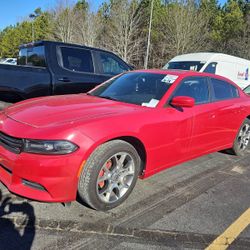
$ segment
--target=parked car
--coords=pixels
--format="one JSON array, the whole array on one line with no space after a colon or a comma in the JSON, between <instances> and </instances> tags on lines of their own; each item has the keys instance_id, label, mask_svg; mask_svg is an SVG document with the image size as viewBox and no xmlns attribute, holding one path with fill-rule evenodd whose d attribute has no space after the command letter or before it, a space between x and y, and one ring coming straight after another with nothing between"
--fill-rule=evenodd
<instances>
[{"instance_id":1,"label":"parked car","mask_svg":"<svg viewBox=\"0 0 250 250\"><path fill-rule=\"evenodd\" d=\"M16 65L17 63L17 59L15 58L5 58L0 60L0 64L7 64Z\"/></svg>"},{"instance_id":2,"label":"parked car","mask_svg":"<svg viewBox=\"0 0 250 250\"><path fill-rule=\"evenodd\" d=\"M242 155L246 153L250 137L250 98L237 85L223 77L210 74L185 71L151 70L143 70L125 73L111 79L86 94L47 97L28 100L10 106L0 114L0 179L11 192L35 200L50 202L69 202L75 200L78 192L80 199L95 209L104 211L115 207L122 203L129 195L134 187L138 177L145 178L165 169L196 157L213 152L231 148L232 152L237 155Z\"/></svg>"},{"instance_id":3,"label":"parked car","mask_svg":"<svg viewBox=\"0 0 250 250\"><path fill-rule=\"evenodd\" d=\"M190 54L179 55L170 60L164 67L164 69L170 69L193 70L203 72L212 73L218 75L226 77L233 81L243 89L250 84L249 69L250 71L250 61L245 59L225 54L219 53L194 53Z\"/></svg>"},{"instance_id":4,"label":"parked car","mask_svg":"<svg viewBox=\"0 0 250 250\"><path fill-rule=\"evenodd\" d=\"M86 92L115 75L133 68L112 52L90 47L64 43L47 41L41 41L20 46L19 58L16 65L8 65L0 64L0 101L12 103L34 97L85 92Z\"/></svg>"}]
</instances>

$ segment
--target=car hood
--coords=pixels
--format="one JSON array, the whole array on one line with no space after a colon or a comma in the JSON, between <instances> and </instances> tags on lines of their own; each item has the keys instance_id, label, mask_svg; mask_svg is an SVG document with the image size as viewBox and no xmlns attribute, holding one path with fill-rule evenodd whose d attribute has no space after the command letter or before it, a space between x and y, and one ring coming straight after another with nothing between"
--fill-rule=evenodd
<instances>
[{"instance_id":1,"label":"car hood","mask_svg":"<svg viewBox=\"0 0 250 250\"><path fill-rule=\"evenodd\" d=\"M117 115L121 115L132 112L139 108L133 105L123 103L105 99L91 96L88 96L84 94L80 94L76 95L71 95L57 96L38 98L33 99L21 102L13 105L4 110L5 115L10 118L18 122L39 128L40 127L46 127L58 125L68 124L72 124L77 121L81 120L87 122L94 119L98 119Z\"/></svg>"}]
</instances>

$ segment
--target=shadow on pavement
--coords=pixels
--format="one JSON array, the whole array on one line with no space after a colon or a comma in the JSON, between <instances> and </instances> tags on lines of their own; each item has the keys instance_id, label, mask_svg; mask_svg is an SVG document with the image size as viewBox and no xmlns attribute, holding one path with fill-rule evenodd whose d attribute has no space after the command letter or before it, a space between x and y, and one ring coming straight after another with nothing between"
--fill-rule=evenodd
<instances>
[{"instance_id":1,"label":"shadow on pavement","mask_svg":"<svg viewBox=\"0 0 250 250\"><path fill-rule=\"evenodd\" d=\"M11 198L9 197L3 199L2 193L0 189L0 249L8 250L17 249L27 250L31 248L35 235L35 218L34 209L28 202L16 203L16 204L11 202ZM22 228L16 228L12 220L4 216L12 214L13 213L19 217L25 218L23 221ZM20 217L19 215L20 212Z\"/></svg>"}]
</instances>

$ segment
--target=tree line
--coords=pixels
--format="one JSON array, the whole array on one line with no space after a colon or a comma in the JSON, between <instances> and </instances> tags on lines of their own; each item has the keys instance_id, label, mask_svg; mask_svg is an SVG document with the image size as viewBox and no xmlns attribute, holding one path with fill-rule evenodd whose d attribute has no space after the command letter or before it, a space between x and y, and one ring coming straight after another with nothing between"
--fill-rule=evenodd
<instances>
[{"instance_id":1,"label":"tree line","mask_svg":"<svg viewBox=\"0 0 250 250\"><path fill-rule=\"evenodd\" d=\"M102 48L113 51L129 63L139 68L143 68L147 51L150 16L152 10L150 45L149 50L149 67L161 67L170 59L179 54L208 51L225 53L245 58L250 60L250 0L229 0L222 6L215 0L108 0L104 1L97 11L93 12L86 0L80 0L74 3L67 0L60 0L53 9L43 11L38 7L29 17L13 26L9 26L0 32L0 57L18 57L18 45L36 40L53 40L80 44Z\"/></svg>"}]
</instances>

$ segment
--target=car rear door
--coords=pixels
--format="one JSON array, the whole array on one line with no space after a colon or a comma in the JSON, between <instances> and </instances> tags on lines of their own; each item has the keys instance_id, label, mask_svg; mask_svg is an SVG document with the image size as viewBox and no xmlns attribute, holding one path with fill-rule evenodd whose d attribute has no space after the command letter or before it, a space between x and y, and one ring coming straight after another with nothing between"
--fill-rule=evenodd
<instances>
[{"instance_id":1,"label":"car rear door","mask_svg":"<svg viewBox=\"0 0 250 250\"><path fill-rule=\"evenodd\" d=\"M211 85L212 91L212 100L217 109L216 108L214 123L215 121L215 135L216 141L218 146L231 146L235 138L237 132L244 118L244 109L241 105L240 101L240 97L238 89L227 81L215 78L210 78Z\"/></svg>"}]
</instances>

